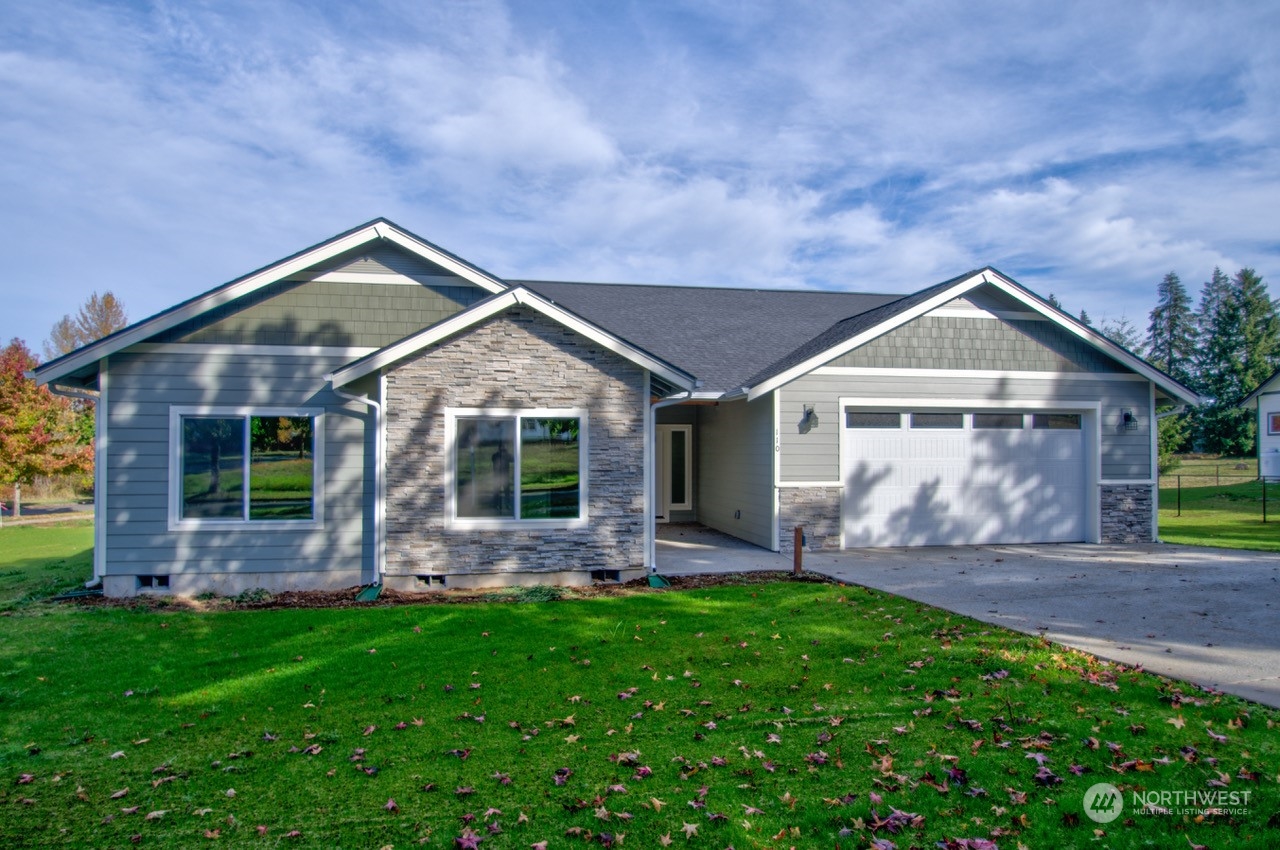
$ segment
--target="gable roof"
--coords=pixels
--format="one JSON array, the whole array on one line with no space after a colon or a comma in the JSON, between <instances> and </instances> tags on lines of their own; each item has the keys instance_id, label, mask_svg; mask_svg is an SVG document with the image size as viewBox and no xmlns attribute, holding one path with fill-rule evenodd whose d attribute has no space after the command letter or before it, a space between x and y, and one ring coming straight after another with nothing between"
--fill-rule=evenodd
<instances>
[{"instance_id":1,"label":"gable roof","mask_svg":"<svg viewBox=\"0 0 1280 850\"><path fill-rule=\"evenodd\" d=\"M981 286L993 286L1042 316L1075 335L1091 346L1151 381L1168 396L1180 402L1198 404L1201 400L1195 392L1092 328L1076 320L993 268L989 266L925 289L863 315L843 320L751 379L744 388L749 399L757 398L850 351Z\"/></svg>"},{"instance_id":2,"label":"gable roof","mask_svg":"<svg viewBox=\"0 0 1280 850\"><path fill-rule=\"evenodd\" d=\"M91 381L96 373L98 361L129 346L146 340L183 322L345 253L379 241L388 242L449 271L491 293L502 292L508 286L497 277L383 218L377 218L183 302L36 368L31 374L38 383L49 383L68 377L80 378L83 383Z\"/></svg>"},{"instance_id":3,"label":"gable roof","mask_svg":"<svg viewBox=\"0 0 1280 850\"><path fill-rule=\"evenodd\" d=\"M698 396L717 397L741 387L750 377L824 331L835 318L854 316L901 299L903 295L806 290L773 290L536 281L511 281L526 287L698 377L702 383Z\"/></svg>"},{"instance_id":4,"label":"gable roof","mask_svg":"<svg viewBox=\"0 0 1280 850\"><path fill-rule=\"evenodd\" d=\"M563 308L522 286L517 286L473 305L469 308L424 330L360 358L325 376L337 388L380 370L518 305L530 307L540 314L585 336L594 342L642 367L671 389L691 391L699 384L694 376L599 326Z\"/></svg>"}]
</instances>

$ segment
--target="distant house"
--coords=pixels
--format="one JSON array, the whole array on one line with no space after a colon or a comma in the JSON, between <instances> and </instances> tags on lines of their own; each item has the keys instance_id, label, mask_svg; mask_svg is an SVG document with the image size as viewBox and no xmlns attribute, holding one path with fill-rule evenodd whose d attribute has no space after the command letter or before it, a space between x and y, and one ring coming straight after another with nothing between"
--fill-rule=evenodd
<instances>
[{"instance_id":1,"label":"distant house","mask_svg":"<svg viewBox=\"0 0 1280 850\"><path fill-rule=\"evenodd\" d=\"M789 550L794 525L805 526L809 547L925 546L938 544L1153 540L1155 533L1155 407L1198 400L1189 389L988 267L906 295L502 280L381 218L205 293L35 370L34 377L58 391L99 393L95 570L109 596L160 588L181 592L338 587L373 582L409 589L635 577L654 565L655 522L696 521L770 550Z\"/></svg>"},{"instance_id":2,"label":"distant house","mask_svg":"<svg viewBox=\"0 0 1280 850\"><path fill-rule=\"evenodd\" d=\"M1255 390L1243 399L1239 407L1256 411L1257 418L1258 450L1258 475L1270 479L1280 478L1280 370L1277 370Z\"/></svg>"}]
</instances>

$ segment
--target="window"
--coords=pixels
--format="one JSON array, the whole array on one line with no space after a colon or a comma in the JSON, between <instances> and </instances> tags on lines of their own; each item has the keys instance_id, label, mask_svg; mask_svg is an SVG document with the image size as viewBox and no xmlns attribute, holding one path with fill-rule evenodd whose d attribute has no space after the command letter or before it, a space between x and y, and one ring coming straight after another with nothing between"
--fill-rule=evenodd
<instances>
[{"instance_id":1,"label":"window","mask_svg":"<svg viewBox=\"0 0 1280 850\"><path fill-rule=\"evenodd\" d=\"M1014 430L1023 428L1023 413L973 413L972 418L972 428L977 429L991 429Z\"/></svg>"},{"instance_id":2,"label":"window","mask_svg":"<svg viewBox=\"0 0 1280 850\"><path fill-rule=\"evenodd\" d=\"M963 429L963 413L911 413L911 429Z\"/></svg>"},{"instance_id":3,"label":"window","mask_svg":"<svg viewBox=\"0 0 1280 850\"><path fill-rule=\"evenodd\" d=\"M1038 430L1081 430L1081 414L1071 414L1051 413L1049 414L1033 414L1032 421L1032 428Z\"/></svg>"},{"instance_id":4,"label":"window","mask_svg":"<svg viewBox=\"0 0 1280 850\"><path fill-rule=\"evenodd\" d=\"M452 481L449 491L451 520L460 525L474 527L503 527L515 524L539 523L571 525L587 519L586 458L586 411L576 410L490 411L484 410L448 410L447 438L451 447Z\"/></svg>"},{"instance_id":5,"label":"window","mask_svg":"<svg viewBox=\"0 0 1280 850\"><path fill-rule=\"evenodd\" d=\"M897 412L878 412L846 410L846 427L855 428L897 429L901 427L901 414Z\"/></svg>"},{"instance_id":6,"label":"window","mask_svg":"<svg viewBox=\"0 0 1280 850\"><path fill-rule=\"evenodd\" d=\"M1268 434L1273 435L1280 434L1280 413L1270 413L1268 416Z\"/></svg>"},{"instance_id":7,"label":"window","mask_svg":"<svg viewBox=\"0 0 1280 850\"><path fill-rule=\"evenodd\" d=\"M183 527L234 524L289 527L305 524L318 525L321 519L320 476L322 413L291 409L267 409L248 412L221 409L173 408L171 414L170 525Z\"/></svg>"}]
</instances>

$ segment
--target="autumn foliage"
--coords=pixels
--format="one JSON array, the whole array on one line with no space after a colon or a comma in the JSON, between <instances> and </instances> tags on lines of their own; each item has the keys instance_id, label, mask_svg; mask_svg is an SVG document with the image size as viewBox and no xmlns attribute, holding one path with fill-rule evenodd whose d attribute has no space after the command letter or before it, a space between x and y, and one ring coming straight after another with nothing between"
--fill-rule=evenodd
<instances>
[{"instance_id":1,"label":"autumn foliage","mask_svg":"<svg viewBox=\"0 0 1280 850\"><path fill-rule=\"evenodd\" d=\"M52 394L47 387L38 386L24 374L38 365L38 360L22 341L15 338L0 353L0 485L28 485L38 476L86 472L92 468L92 446L80 444L76 434L75 413L69 400Z\"/></svg>"}]
</instances>

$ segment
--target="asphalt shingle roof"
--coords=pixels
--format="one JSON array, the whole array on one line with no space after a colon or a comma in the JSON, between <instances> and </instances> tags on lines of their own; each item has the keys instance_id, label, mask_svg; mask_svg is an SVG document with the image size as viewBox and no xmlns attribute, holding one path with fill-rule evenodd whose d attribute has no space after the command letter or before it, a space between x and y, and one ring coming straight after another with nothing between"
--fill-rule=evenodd
<instances>
[{"instance_id":1,"label":"asphalt shingle roof","mask_svg":"<svg viewBox=\"0 0 1280 850\"><path fill-rule=\"evenodd\" d=\"M837 324L904 300L904 295L795 290L766 290L509 280L513 284L522 285L702 380L701 392L721 393L736 390L801 348Z\"/></svg>"}]
</instances>

